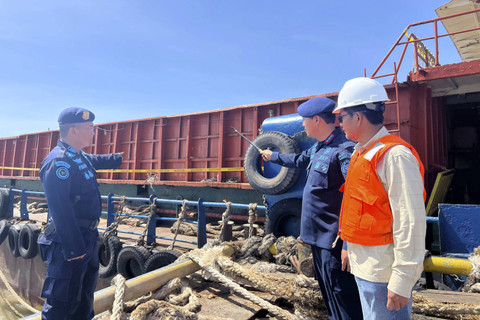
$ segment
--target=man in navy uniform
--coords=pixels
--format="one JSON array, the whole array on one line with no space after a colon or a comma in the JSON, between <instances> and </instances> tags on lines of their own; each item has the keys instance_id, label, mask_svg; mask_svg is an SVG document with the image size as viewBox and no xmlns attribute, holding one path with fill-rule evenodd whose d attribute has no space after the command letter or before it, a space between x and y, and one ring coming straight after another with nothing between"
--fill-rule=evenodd
<instances>
[{"instance_id":1,"label":"man in navy uniform","mask_svg":"<svg viewBox=\"0 0 480 320\"><path fill-rule=\"evenodd\" d=\"M307 170L307 179L303 194L300 237L301 241L311 246L314 263L315 275L319 283L323 298L325 302L330 319L362 319L362 312L357 287L353 276L347 270L343 271L341 259L342 243L338 241L333 249L332 244L335 240L338 228L342 194L339 190L345 181L351 155L355 143L347 139L340 128L335 127L335 115L331 113L335 107L335 101L325 97L317 97L309 100L298 107L297 112L303 119L303 125L308 136L318 140L311 148L299 154L283 154L266 150L261 151L263 159L283 166L303 168Z\"/></svg>"},{"instance_id":2,"label":"man in navy uniform","mask_svg":"<svg viewBox=\"0 0 480 320\"><path fill-rule=\"evenodd\" d=\"M42 313L42 319L90 319L94 317L93 305L94 293L98 276L99 263L97 251L98 232L97 227L102 208L101 199L96 178L96 169L116 169L122 164L122 154L92 155L86 153L81 150L90 145L94 134L93 121L95 117L92 112L81 108L68 108L62 111L58 119L60 132L60 139L57 145L47 156L41 165L40 174L49 209L48 223L44 233L38 241L41 246L42 258L49 263L41 297L46 298Z\"/></svg>"}]
</instances>

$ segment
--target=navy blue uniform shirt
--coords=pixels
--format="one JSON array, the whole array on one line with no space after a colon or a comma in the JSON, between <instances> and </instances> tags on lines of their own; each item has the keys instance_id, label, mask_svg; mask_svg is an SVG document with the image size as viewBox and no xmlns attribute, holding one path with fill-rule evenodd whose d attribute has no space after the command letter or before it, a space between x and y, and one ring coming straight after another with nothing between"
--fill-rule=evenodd
<instances>
[{"instance_id":1,"label":"navy blue uniform shirt","mask_svg":"<svg viewBox=\"0 0 480 320\"><path fill-rule=\"evenodd\" d=\"M92 155L76 150L63 141L58 141L57 145L47 156L42 163L40 171L40 177L44 186L44 190L49 209L49 215L55 226L55 232L46 239L61 243L65 260L81 256L85 253L85 245L76 219L93 220L99 219L102 208L101 198L96 177L96 169L116 169L123 163L121 154Z\"/></svg>"},{"instance_id":2,"label":"navy blue uniform shirt","mask_svg":"<svg viewBox=\"0 0 480 320\"><path fill-rule=\"evenodd\" d=\"M300 237L303 242L330 250L338 232L339 213L343 194L339 190L344 182L355 143L347 139L340 128L336 128L325 141L317 142L309 149L299 154L282 154L274 151L271 156L271 162L288 167L297 167L307 169L307 179L303 193Z\"/></svg>"}]
</instances>

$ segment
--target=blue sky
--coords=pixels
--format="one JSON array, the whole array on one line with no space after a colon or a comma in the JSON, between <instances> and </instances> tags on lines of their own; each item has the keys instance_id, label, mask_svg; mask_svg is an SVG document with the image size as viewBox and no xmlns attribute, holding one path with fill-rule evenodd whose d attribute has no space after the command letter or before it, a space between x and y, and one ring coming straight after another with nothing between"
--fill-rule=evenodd
<instances>
[{"instance_id":1,"label":"blue sky","mask_svg":"<svg viewBox=\"0 0 480 320\"><path fill-rule=\"evenodd\" d=\"M370 75L408 24L437 17L435 9L448 1L326 1L247 0L239 1L217 0L112 0L108 1L46 0L1 0L0 5L0 138L57 128L57 115L66 107L81 106L94 111L98 123L189 113L339 91L346 80L363 75L364 67ZM461 61L449 38L440 45L440 62L444 64ZM433 35L433 25L413 31L420 36ZM412 54L404 62L405 69L412 68ZM433 51L433 41L426 44ZM393 60L387 65L393 69Z\"/></svg>"}]
</instances>

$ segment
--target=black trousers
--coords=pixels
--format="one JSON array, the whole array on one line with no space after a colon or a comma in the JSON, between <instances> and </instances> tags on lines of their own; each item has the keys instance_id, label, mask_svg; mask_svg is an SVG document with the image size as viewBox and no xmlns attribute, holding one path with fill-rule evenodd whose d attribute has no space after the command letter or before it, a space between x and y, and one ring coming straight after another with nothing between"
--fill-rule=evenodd
<instances>
[{"instance_id":1,"label":"black trousers","mask_svg":"<svg viewBox=\"0 0 480 320\"><path fill-rule=\"evenodd\" d=\"M354 277L351 273L341 270L341 245L339 244L333 249L327 249L311 246L314 263L315 276L319 284L323 298L327 308L328 314L330 319L340 320L351 319L363 319L359 295L356 283Z\"/></svg>"}]
</instances>

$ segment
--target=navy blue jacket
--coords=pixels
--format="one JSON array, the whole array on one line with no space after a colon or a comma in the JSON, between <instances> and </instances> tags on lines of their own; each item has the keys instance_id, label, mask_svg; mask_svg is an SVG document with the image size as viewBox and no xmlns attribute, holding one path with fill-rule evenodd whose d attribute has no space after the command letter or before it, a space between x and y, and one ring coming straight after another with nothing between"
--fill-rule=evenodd
<instances>
[{"instance_id":1,"label":"navy blue jacket","mask_svg":"<svg viewBox=\"0 0 480 320\"><path fill-rule=\"evenodd\" d=\"M317 142L309 149L299 154L284 154L273 152L271 158L271 162L288 167L295 167L307 169L307 175L306 184L303 193L300 237L303 242L330 250L338 232L338 223L341 204L343 194L339 190L344 182L355 143L347 139L340 128L336 128L325 141Z\"/></svg>"},{"instance_id":2,"label":"navy blue jacket","mask_svg":"<svg viewBox=\"0 0 480 320\"><path fill-rule=\"evenodd\" d=\"M85 246L80 228L77 224L77 219L94 221L100 218L102 207L101 198L96 177L96 169L116 169L123 163L121 154L91 155L82 151L78 152L66 143L59 140L57 145L47 156L42 163L40 171L40 177L44 186L44 190L49 209L49 215L55 226L55 232L46 239L61 243L65 260L80 256L85 253Z\"/></svg>"}]
</instances>

